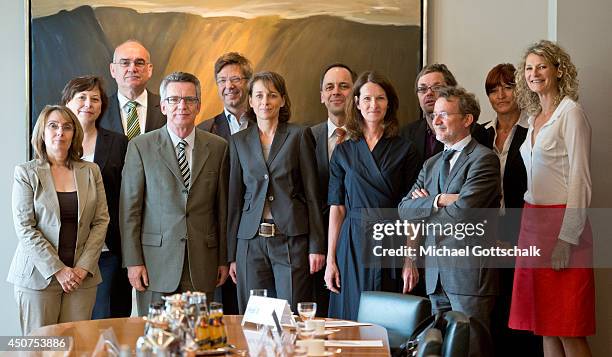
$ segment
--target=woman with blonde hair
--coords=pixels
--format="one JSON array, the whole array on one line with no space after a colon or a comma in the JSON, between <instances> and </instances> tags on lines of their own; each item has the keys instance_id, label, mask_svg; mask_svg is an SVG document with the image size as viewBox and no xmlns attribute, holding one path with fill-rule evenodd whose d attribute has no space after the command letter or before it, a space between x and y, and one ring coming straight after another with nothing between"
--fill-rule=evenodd
<instances>
[{"instance_id":1,"label":"woman with blonde hair","mask_svg":"<svg viewBox=\"0 0 612 357\"><path fill-rule=\"evenodd\" d=\"M591 229L586 217L586 211L591 198L590 155L591 128L578 99L577 71L568 54L555 43L543 40L531 45L525 53L516 75L518 104L529 113L529 128L524 142L520 150L527 171L527 187L519 237L519 247L537 246L542 252L542 259L517 258L509 323L510 328L530 331L543 336L544 356L591 356L590 350L585 336L595 334L594 279L591 264L592 248Z\"/></svg>"},{"instance_id":2,"label":"woman with blonde hair","mask_svg":"<svg viewBox=\"0 0 612 357\"><path fill-rule=\"evenodd\" d=\"M97 164L81 161L83 132L78 120L71 110L63 106L46 106L41 113L34 128L31 141L35 152L35 159L15 167L12 198L13 220L19 242L11 264L7 280L14 285L14 291L19 310L21 330L24 335L37 327L64 322L90 319L96 296L96 287L101 282L98 261L109 221L105 193L99 168Z\"/></svg>"}]
</instances>

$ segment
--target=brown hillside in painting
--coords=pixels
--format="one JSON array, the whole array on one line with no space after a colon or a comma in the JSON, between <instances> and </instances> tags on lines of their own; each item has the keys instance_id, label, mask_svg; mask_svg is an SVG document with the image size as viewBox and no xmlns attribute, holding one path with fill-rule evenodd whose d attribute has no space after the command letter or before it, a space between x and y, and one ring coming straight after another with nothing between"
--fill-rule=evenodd
<instances>
[{"instance_id":1,"label":"brown hillside in painting","mask_svg":"<svg viewBox=\"0 0 612 357\"><path fill-rule=\"evenodd\" d=\"M129 9L115 8L96 8L94 12L111 48L130 37L140 40L150 49L155 69L149 88L156 92L163 75L177 70L193 72L201 79L203 88L203 106L199 121L220 113L222 107L217 95L213 77L213 65L216 58L226 51L238 51L250 58L254 64L255 71L266 70L278 71L287 81L293 108L293 121L305 124L312 124L325 120L326 114L319 97L319 80L321 69L331 62L345 62L359 72L371 69L376 69L389 77L400 95L400 120L405 123L414 119L417 113L417 106L413 88L415 75L419 67L420 56L420 28L411 26L370 25L345 20L330 16L316 16L299 19L283 19L276 17L262 17L247 19L231 17L205 18L195 15L179 13L153 13L141 14Z\"/></svg>"}]
</instances>

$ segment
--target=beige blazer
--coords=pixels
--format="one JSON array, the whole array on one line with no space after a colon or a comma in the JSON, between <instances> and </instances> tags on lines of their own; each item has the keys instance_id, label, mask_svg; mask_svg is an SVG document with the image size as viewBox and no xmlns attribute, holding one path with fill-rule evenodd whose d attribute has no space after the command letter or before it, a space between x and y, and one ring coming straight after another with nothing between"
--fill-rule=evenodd
<instances>
[{"instance_id":1,"label":"beige blazer","mask_svg":"<svg viewBox=\"0 0 612 357\"><path fill-rule=\"evenodd\" d=\"M13 223L19 242L8 273L7 281L18 286L38 290L44 289L49 285L54 274L66 266L59 259L58 252L60 223L60 209L49 163L38 160L33 160L15 167L12 197ZM78 204L78 229L74 264L90 273L80 286L84 288L95 286L102 281L98 266L98 261L106 234L109 217L102 178L98 166L93 163L81 161L72 164L77 188Z\"/></svg>"}]
</instances>

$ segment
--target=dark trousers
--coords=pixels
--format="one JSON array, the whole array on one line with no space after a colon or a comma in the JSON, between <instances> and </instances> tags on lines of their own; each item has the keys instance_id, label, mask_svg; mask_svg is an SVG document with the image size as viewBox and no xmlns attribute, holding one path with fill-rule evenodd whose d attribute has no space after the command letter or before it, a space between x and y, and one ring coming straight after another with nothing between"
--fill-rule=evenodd
<instances>
[{"instance_id":1,"label":"dark trousers","mask_svg":"<svg viewBox=\"0 0 612 357\"><path fill-rule=\"evenodd\" d=\"M325 266L324 268L312 275L312 281L314 300L317 304L317 308L316 317L328 317L330 294L330 292L327 288L324 280L325 270Z\"/></svg>"},{"instance_id":2,"label":"dark trousers","mask_svg":"<svg viewBox=\"0 0 612 357\"><path fill-rule=\"evenodd\" d=\"M293 312L297 312L297 302L312 301L312 291L311 278L309 272L308 245L308 236L301 236L289 237L282 235L277 235L273 237L265 237L257 236L250 240L238 239L236 260L238 300L240 313L243 314L247 305L251 289L267 289L268 296L287 300Z\"/></svg>"},{"instance_id":3,"label":"dark trousers","mask_svg":"<svg viewBox=\"0 0 612 357\"><path fill-rule=\"evenodd\" d=\"M238 315L239 313L237 297L237 293L236 284L232 280L230 276L222 286L215 289L214 296L214 301L222 302L225 315Z\"/></svg>"},{"instance_id":4,"label":"dark trousers","mask_svg":"<svg viewBox=\"0 0 612 357\"><path fill-rule=\"evenodd\" d=\"M121 267L121 257L109 251L101 253L98 264L103 281L98 285L95 304L92 314L92 319L130 317L132 308L132 287L128 280L127 269Z\"/></svg>"}]
</instances>

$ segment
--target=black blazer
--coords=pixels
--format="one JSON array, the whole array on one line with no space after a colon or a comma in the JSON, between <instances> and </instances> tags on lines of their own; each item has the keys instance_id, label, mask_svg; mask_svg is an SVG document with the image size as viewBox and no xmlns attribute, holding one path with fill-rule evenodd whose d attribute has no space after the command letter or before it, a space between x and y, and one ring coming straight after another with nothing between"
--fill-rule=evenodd
<instances>
[{"instance_id":1,"label":"black blazer","mask_svg":"<svg viewBox=\"0 0 612 357\"><path fill-rule=\"evenodd\" d=\"M418 165L417 169L421 170L420 169L423 165L423 163L430 157L425 157L426 141L426 137L427 123L425 118L421 118L408 124L400 131L400 136L406 140L414 144L417 153L418 159L417 163ZM443 150L444 146L441 142L437 141L432 156L438 153Z\"/></svg>"},{"instance_id":2,"label":"black blazer","mask_svg":"<svg viewBox=\"0 0 612 357\"><path fill-rule=\"evenodd\" d=\"M94 161L99 167L101 172L106 195L108 209L110 220L107 231L105 242L110 251L116 254L121 254L121 243L118 214L119 214L119 199L123 168L128 142L127 136L102 128L98 128L95 151L94 152Z\"/></svg>"},{"instance_id":3,"label":"black blazer","mask_svg":"<svg viewBox=\"0 0 612 357\"><path fill-rule=\"evenodd\" d=\"M314 142L310 129L287 123L279 123L272 143L268 160L264 160L257 124L230 136L230 167L228 223L228 261L235 261L237 239L251 239L255 237L263 215L264 201L269 200L274 221L281 233L288 236L306 235L309 240L309 253L325 254L324 232L318 200L318 182L315 169Z\"/></svg>"},{"instance_id":4,"label":"black blazer","mask_svg":"<svg viewBox=\"0 0 612 357\"><path fill-rule=\"evenodd\" d=\"M221 113L214 117L206 120L199 124L198 127L200 129L217 135L229 141L229 137L231 136L231 133L228 121L224 111L221 112Z\"/></svg>"},{"instance_id":5,"label":"black blazer","mask_svg":"<svg viewBox=\"0 0 612 357\"><path fill-rule=\"evenodd\" d=\"M317 166L317 170L319 182L319 197L325 225L324 228L328 227L329 210L328 199L329 173L328 144L328 133L327 120L312 127L311 128L315 143L315 153Z\"/></svg>"},{"instance_id":6,"label":"black blazer","mask_svg":"<svg viewBox=\"0 0 612 357\"><path fill-rule=\"evenodd\" d=\"M122 134L125 134L122 123L117 93L114 93L109 99L109 104L107 109L103 115L99 120L99 126L106 129ZM147 115L146 119L145 132L149 132L159 128L166 124L166 117L162 114L160 106L160 97L147 90Z\"/></svg>"}]
</instances>

